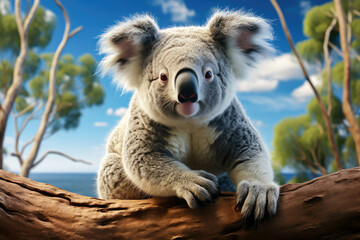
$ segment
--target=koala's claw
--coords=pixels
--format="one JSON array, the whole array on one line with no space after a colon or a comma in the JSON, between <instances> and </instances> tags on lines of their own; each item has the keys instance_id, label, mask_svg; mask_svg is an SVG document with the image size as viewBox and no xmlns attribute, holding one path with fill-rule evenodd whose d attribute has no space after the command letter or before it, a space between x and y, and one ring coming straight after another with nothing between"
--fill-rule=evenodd
<instances>
[{"instance_id":1,"label":"koala's claw","mask_svg":"<svg viewBox=\"0 0 360 240\"><path fill-rule=\"evenodd\" d=\"M179 185L176 191L178 197L185 199L185 200L190 208L198 208L202 206L202 202L213 202L215 198L219 195L217 177L212 174L208 173L205 171L199 170L201 171L194 171L186 172L180 180L179 178Z\"/></svg>"},{"instance_id":2,"label":"koala's claw","mask_svg":"<svg viewBox=\"0 0 360 240\"><path fill-rule=\"evenodd\" d=\"M256 182L249 182L244 180L238 184L237 191L237 203L235 207L235 211L241 211L242 220L243 224L249 225L253 225L254 222L256 224L264 218L266 211L269 217L271 217L275 214L276 210L279 193L279 186L274 183L263 184Z\"/></svg>"}]
</instances>

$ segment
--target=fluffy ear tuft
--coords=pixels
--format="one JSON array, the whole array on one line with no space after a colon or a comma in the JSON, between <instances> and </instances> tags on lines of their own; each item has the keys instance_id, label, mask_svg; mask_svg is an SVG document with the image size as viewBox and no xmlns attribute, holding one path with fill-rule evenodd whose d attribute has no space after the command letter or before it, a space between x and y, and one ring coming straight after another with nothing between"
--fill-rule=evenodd
<instances>
[{"instance_id":1,"label":"fluffy ear tuft","mask_svg":"<svg viewBox=\"0 0 360 240\"><path fill-rule=\"evenodd\" d=\"M237 77L243 77L243 71L246 65L253 66L259 59L267 56L271 56L274 52L268 41L273 39L271 27L267 21L259 17L256 17L251 14L240 11L216 11L208 22L207 26L213 39L225 48L226 52L233 62L233 70Z\"/></svg>"},{"instance_id":2,"label":"fluffy ear tuft","mask_svg":"<svg viewBox=\"0 0 360 240\"><path fill-rule=\"evenodd\" d=\"M99 43L100 53L105 55L100 63L99 67L103 75L109 73L113 73L114 81L122 86L126 90L132 90L139 86L141 82L139 75L141 72L141 65L142 61L146 56L158 37L159 32L159 28L153 18L147 15L140 15L119 23L107 30L100 38Z\"/></svg>"}]
</instances>

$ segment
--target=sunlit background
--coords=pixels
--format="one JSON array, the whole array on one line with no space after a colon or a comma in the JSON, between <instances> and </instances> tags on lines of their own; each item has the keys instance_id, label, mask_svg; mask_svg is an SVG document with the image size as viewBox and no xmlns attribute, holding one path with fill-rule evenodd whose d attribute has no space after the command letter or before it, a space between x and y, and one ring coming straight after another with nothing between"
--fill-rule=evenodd
<instances>
[{"instance_id":1,"label":"sunlit background","mask_svg":"<svg viewBox=\"0 0 360 240\"><path fill-rule=\"evenodd\" d=\"M246 112L263 137L269 149L273 152L274 148L274 127L285 118L299 116L306 113L309 102L314 96L304 77L298 64L292 53L274 9L269 1L247 1L243 0L221 1L210 0L202 1L176 0L167 0L103 1L89 0L85 1L63 0L62 3L68 12L71 22L71 29L83 26L82 30L67 42L63 55L70 54L76 60L84 54L89 53L98 63L102 57L98 54L97 44L98 38L107 28L129 16L140 13L148 13L156 18L160 28L164 28L176 26L201 25L205 24L210 15L217 9L243 9L269 20L273 27L274 39L272 43L277 52L272 59L264 59L259 65L257 70L252 70L247 79L239 80L236 86L237 94ZM98 76L99 82L104 88L105 96L103 104L94 106L81 110L81 116L77 127L69 130L60 130L44 141L39 152L39 156L50 150L58 151L68 154L74 158L89 161L92 165L77 163L57 155L50 155L40 164L31 170L30 177L34 176L38 181L43 176L34 173L95 173L104 154L106 137L124 114L126 110L132 93L122 94L122 89L117 89L110 78ZM279 0L278 2L283 11L293 38L294 42L298 43L310 38L304 34L303 25L304 17L310 9L329 1L317 0L307 0L297 1ZM55 26L51 40L45 48L37 47L33 50L38 53L54 52L62 37L65 22L62 13L53 1L45 0L40 3L44 9L46 21L55 21ZM6 130L5 145L7 153L4 163L7 170L14 172L20 172L20 167L18 160L10 154L14 151L15 138L14 121L11 116ZM306 66L312 80L317 87L321 87L322 64L317 61L308 61ZM32 138L37 129L39 121L34 119L28 126L21 137L19 144L22 145ZM0 13L3 16L14 14L14 1L0 0ZM2 49L0 53L0 62L3 58L13 62L16 58L9 51ZM291 164L278 168L284 173L295 173L298 169ZM340 59L332 53L334 57L334 63ZM22 1L24 12L27 1ZM335 94L340 95L340 90L335 90ZM79 180L69 179L70 183ZM25 101L32 101L30 96Z\"/></svg>"}]
</instances>

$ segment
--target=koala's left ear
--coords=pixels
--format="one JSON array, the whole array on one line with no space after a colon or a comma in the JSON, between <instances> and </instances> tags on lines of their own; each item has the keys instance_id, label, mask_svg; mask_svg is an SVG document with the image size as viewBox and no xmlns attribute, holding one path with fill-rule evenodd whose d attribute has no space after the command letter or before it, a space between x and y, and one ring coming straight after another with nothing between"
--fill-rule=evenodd
<instances>
[{"instance_id":1,"label":"koala's left ear","mask_svg":"<svg viewBox=\"0 0 360 240\"><path fill-rule=\"evenodd\" d=\"M141 65L143 61L150 52L159 35L159 28L154 19L147 15L141 15L128 19L127 21L121 22L107 30L101 37L99 41L100 53L105 55L100 64L100 70L104 73L111 72L114 76L114 81L122 86L125 90L132 90L138 87L141 82L141 77L138 75L141 74Z\"/></svg>"},{"instance_id":2,"label":"koala's left ear","mask_svg":"<svg viewBox=\"0 0 360 240\"><path fill-rule=\"evenodd\" d=\"M207 23L207 26L213 39L220 44L220 46L224 47L228 55L231 59L234 67L233 70L237 77L242 77L245 65L253 65L261 58L274 54L274 50L267 41L272 40L272 30L270 25L263 19L241 11L216 11Z\"/></svg>"}]
</instances>

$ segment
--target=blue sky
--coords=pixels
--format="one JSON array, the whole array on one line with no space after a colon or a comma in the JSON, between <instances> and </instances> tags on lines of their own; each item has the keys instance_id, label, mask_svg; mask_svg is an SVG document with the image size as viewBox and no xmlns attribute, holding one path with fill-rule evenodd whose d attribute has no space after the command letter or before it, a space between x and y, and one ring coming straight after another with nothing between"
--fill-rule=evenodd
<instances>
[{"instance_id":1,"label":"blue sky","mask_svg":"<svg viewBox=\"0 0 360 240\"><path fill-rule=\"evenodd\" d=\"M265 60L259 64L259 68L251 71L249 77L238 82L237 89L237 95L243 105L246 112L258 128L266 143L271 151L274 126L285 117L297 116L305 112L306 104L313 95L306 83L298 65L291 55L289 45L285 37L275 11L269 1L265 0L248 1L244 0L220 1L213 0L201 1L177 0L136 0L130 1L100 0L62 0L69 14L73 29L82 24L83 30L69 41L63 53L70 53L77 57L85 53L91 53L99 62L101 58L97 51L97 44L98 36L117 21L138 13L149 13L156 18L160 28L167 28L173 26L196 25L204 25L215 8L243 9L270 20L274 30L274 38L273 45L277 51L275 58ZM126 109L132 93L121 95L122 91L112 84L110 78L106 77L100 80L106 92L105 103L100 107L94 107L83 112L80 125L76 130L62 131L51 137L42 144L39 155L49 150L61 151L74 157L79 158L92 162L91 166L75 163L55 155L51 156L31 171L36 172L95 172L104 153L107 135L118 122ZM282 0L277 0L283 11L293 38L295 42L301 41L307 38L303 35L302 24L305 13L313 6L322 4L329 1L311 0L294 1ZM57 25L51 42L44 52L54 52L63 34L64 24L63 16L53 1L44 1L40 3L48 10L49 16L56 15ZM10 153L14 148L14 129L13 122L11 118L6 133L5 146ZM18 160L8 155L5 159L5 164L11 171L19 171ZM39 123L34 121L24 133L22 142L26 142L34 133ZM307 65L312 78L316 84L320 82L316 66ZM6 0L0 0L0 11L3 4ZM11 11L15 8L10 1Z\"/></svg>"}]
</instances>

